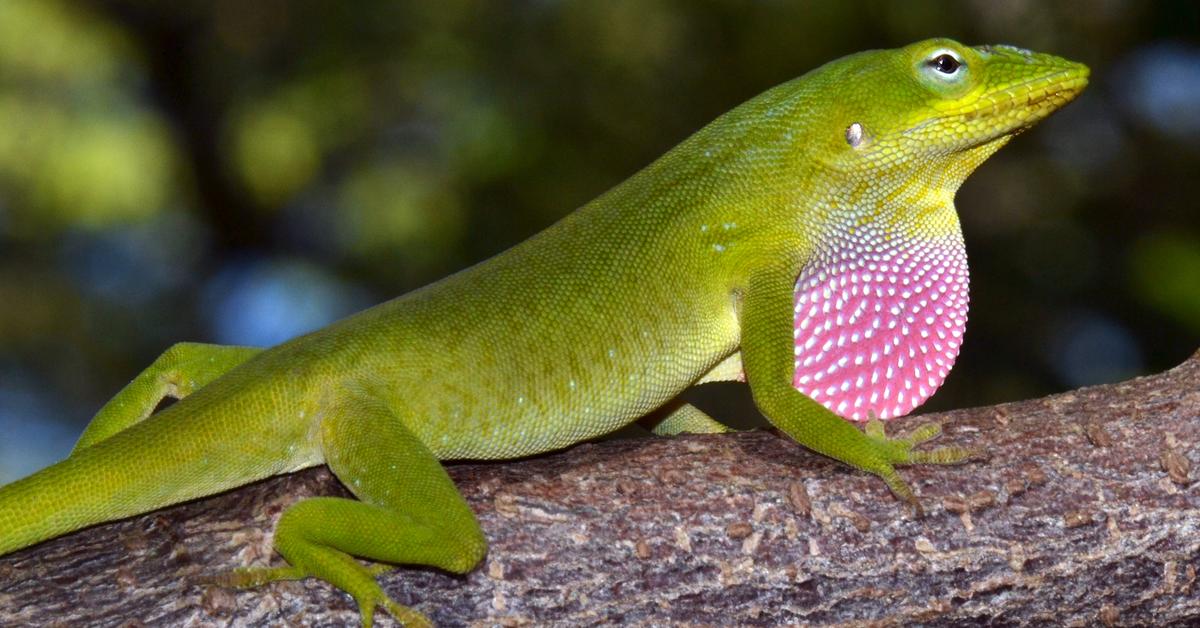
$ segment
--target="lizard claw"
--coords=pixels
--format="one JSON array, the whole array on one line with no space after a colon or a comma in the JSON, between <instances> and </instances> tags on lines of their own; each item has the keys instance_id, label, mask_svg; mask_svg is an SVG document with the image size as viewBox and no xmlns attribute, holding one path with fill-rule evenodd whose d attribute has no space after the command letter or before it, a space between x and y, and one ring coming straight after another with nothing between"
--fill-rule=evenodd
<instances>
[{"instance_id":1,"label":"lizard claw","mask_svg":"<svg viewBox=\"0 0 1200 628\"><path fill-rule=\"evenodd\" d=\"M941 425L934 423L923 424L904 437L891 438L887 437L884 430L883 422L878 419L872 419L866 426L864 431L868 438L877 445L885 461L891 464L955 464L980 457L984 452L976 448L958 447L940 447L932 450L914 451L916 447L940 436L942 432Z\"/></svg>"},{"instance_id":2,"label":"lizard claw","mask_svg":"<svg viewBox=\"0 0 1200 628\"><path fill-rule=\"evenodd\" d=\"M864 432L867 437L876 447L881 459L879 467L871 470L883 480L896 497L913 507L917 517L923 516L924 511L912 490L894 469L894 465L917 464L956 464L981 457L984 453L977 448L955 447L941 447L929 450L914 451L915 447L941 436L942 428L938 423L929 423L921 425L906 436L894 438L887 438L882 420L872 417L865 427Z\"/></svg>"}]
</instances>

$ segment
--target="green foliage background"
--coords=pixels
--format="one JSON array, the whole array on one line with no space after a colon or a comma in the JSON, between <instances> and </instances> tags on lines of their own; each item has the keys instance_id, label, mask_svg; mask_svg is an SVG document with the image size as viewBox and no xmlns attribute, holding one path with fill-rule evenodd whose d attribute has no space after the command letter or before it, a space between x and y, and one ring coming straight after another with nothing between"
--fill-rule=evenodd
<instances>
[{"instance_id":1,"label":"green foliage background","mask_svg":"<svg viewBox=\"0 0 1200 628\"><path fill-rule=\"evenodd\" d=\"M1011 43L1088 62L1095 74L1084 98L1002 151L967 183L958 199L972 261L972 320L959 364L929 407L943 408L1010 400L1167 368L1200 346L1200 104L1200 6L1192 2L865 2L761 2L657 0L487 2L295 1L4 0L0 5L0 480L61 457L94 409L174 340L251 341L305 329L438 278L517 243L626 177L714 117L758 92L844 54L943 34L971 43Z\"/></svg>"}]
</instances>

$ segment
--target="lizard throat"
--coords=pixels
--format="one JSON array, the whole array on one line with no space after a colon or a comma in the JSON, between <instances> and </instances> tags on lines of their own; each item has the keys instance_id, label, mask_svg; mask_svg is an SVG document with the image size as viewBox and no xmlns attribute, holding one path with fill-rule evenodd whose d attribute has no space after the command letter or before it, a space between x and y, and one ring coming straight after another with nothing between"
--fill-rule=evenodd
<instances>
[{"instance_id":1,"label":"lizard throat","mask_svg":"<svg viewBox=\"0 0 1200 628\"><path fill-rule=\"evenodd\" d=\"M823 251L803 269L796 283L794 324L795 346L794 387L839 415L850 420L866 420L873 416L885 419L905 415L927 400L944 381L957 356L965 328L968 309L968 265L960 231L936 238L887 234L880 226L843 230L830 250Z\"/></svg>"}]
</instances>

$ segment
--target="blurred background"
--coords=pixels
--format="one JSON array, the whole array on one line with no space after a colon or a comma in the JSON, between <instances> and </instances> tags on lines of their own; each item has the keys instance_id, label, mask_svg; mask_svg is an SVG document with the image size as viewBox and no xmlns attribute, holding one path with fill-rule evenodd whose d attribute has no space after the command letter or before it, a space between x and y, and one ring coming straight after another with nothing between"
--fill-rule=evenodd
<instances>
[{"instance_id":1,"label":"blurred background","mask_svg":"<svg viewBox=\"0 0 1200 628\"><path fill-rule=\"evenodd\" d=\"M524 239L625 178L714 117L775 84L848 53L944 34L969 43L1011 43L1091 64L1092 84L1080 100L1004 149L969 180L957 197L972 264L972 318L958 365L926 409L972 406L1024 398L1161 370L1181 362L1200 345L1200 3L1123 1L812 2L691 0L519 1L109 1L3 0L0 4L0 483L64 457L87 420L103 402L176 340L271 345L431 281ZM721 385L716 395L746 400L739 385Z\"/></svg>"}]
</instances>

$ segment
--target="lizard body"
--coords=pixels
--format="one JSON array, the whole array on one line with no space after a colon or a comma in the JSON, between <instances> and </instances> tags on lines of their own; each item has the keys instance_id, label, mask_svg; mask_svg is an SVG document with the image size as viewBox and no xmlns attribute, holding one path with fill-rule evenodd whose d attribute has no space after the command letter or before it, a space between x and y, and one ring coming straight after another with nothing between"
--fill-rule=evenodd
<instances>
[{"instance_id":1,"label":"lizard body","mask_svg":"<svg viewBox=\"0 0 1200 628\"><path fill-rule=\"evenodd\" d=\"M389 563L426 564L461 573L474 568L486 551L484 536L438 460L511 458L556 449L610 432L670 402L695 383L744 377L766 418L802 445L882 477L899 498L917 503L893 465L960 462L970 453L960 449L912 450L936 431L923 429L911 439L887 439L876 421L864 432L843 418L891 417L909 412L937 388L956 355L966 314L966 259L952 196L967 175L1012 137L1071 100L1086 84L1086 66L1005 46L971 48L940 39L848 56L772 89L720 117L640 172L536 236L488 261L269 350L183 343L169 350L101 409L68 459L0 489L0 555L99 522L118 519L305 467L326 463L360 501L325 497L301 501L281 515L274 541L288 566L238 571L221 582L247 587L278 579L317 576L354 595L367 625L378 605L406 623L423 623L423 616L390 600L353 556ZM723 429L696 409L683 404L658 426L661 433ZM181 401L153 414L164 395Z\"/></svg>"}]
</instances>

